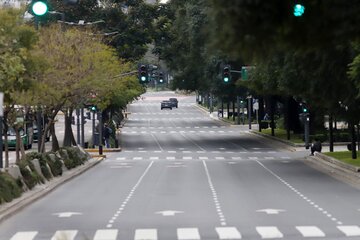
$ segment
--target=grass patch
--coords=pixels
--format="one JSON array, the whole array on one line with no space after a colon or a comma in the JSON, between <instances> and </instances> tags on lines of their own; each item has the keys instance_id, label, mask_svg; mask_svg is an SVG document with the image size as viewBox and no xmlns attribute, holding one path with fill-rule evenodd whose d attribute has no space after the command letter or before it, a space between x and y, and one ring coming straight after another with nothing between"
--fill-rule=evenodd
<instances>
[{"instance_id":1,"label":"grass patch","mask_svg":"<svg viewBox=\"0 0 360 240\"><path fill-rule=\"evenodd\" d=\"M280 129L276 128L274 131L275 135L275 137L285 140L287 140L287 134L285 129ZM293 134L291 131L290 136L290 141L294 143L304 143L304 142L299 134ZM267 128L269 129L262 129L262 133L269 135L271 135L271 128Z\"/></svg>"},{"instance_id":2,"label":"grass patch","mask_svg":"<svg viewBox=\"0 0 360 240\"><path fill-rule=\"evenodd\" d=\"M352 159L351 155L352 155L351 151L342 151L340 152L331 152L323 153L326 155L334 158L338 160L351 165L360 167L360 151L357 151L357 159Z\"/></svg>"}]
</instances>

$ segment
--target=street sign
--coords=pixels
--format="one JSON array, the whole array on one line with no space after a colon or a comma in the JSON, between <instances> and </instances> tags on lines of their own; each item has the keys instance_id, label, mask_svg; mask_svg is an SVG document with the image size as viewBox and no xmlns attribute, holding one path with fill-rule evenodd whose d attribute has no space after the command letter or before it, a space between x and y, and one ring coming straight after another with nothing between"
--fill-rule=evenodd
<instances>
[{"instance_id":1,"label":"street sign","mask_svg":"<svg viewBox=\"0 0 360 240\"><path fill-rule=\"evenodd\" d=\"M0 93L0 117L3 117L3 101L4 95L1 91Z\"/></svg>"}]
</instances>

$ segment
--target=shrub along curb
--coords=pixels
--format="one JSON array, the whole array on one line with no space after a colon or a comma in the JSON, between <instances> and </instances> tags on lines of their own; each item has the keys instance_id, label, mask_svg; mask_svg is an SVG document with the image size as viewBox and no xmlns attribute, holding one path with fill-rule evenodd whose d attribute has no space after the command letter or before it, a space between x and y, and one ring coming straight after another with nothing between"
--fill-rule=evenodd
<instances>
[{"instance_id":1,"label":"shrub along curb","mask_svg":"<svg viewBox=\"0 0 360 240\"><path fill-rule=\"evenodd\" d=\"M11 216L28 205L29 204L42 197L49 193L55 189L59 186L73 178L79 175L90 168L101 162L104 158L92 158L82 165L76 168L64 172L60 177L56 177L49 181L44 184L35 186L33 189L22 194L22 196L4 204L0 204L0 222Z\"/></svg>"}]
</instances>

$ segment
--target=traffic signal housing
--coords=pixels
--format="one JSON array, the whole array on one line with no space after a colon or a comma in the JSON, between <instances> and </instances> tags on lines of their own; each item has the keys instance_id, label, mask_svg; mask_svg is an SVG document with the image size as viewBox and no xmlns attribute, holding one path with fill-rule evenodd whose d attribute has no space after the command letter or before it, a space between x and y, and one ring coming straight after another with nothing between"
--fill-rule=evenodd
<instances>
[{"instance_id":1,"label":"traffic signal housing","mask_svg":"<svg viewBox=\"0 0 360 240\"><path fill-rule=\"evenodd\" d=\"M37 17L41 17L47 14L49 9L48 2L45 0L33 0L31 4L31 10L30 12Z\"/></svg>"},{"instance_id":2,"label":"traffic signal housing","mask_svg":"<svg viewBox=\"0 0 360 240\"><path fill-rule=\"evenodd\" d=\"M159 73L159 77L158 80L160 81L157 81L161 84L165 83L164 82L164 77L162 72Z\"/></svg>"},{"instance_id":3,"label":"traffic signal housing","mask_svg":"<svg viewBox=\"0 0 360 240\"><path fill-rule=\"evenodd\" d=\"M304 14L305 10L305 6L302 4L298 3L294 5L293 10L293 15L296 17L300 17Z\"/></svg>"},{"instance_id":4,"label":"traffic signal housing","mask_svg":"<svg viewBox=\"0 0 360 240\"><path fill-rule=\"evenodd\" d=\"M227 66L224 66L222 73L222 78L224 83L229 83L231 80L231 69L230 65L225 65Z\"/></svg>"},{"instance_id":5,"label":"traffic signal housing","mask_svg":"<svg viewBox=\"0 0 360 240\"><path fill-rule=\"evenodd\" d=\"M142 83L147 83L148 81L148 70L146 65L142 64L141 64L139 68L139 82Z\"/></svg>"}]
</instances>

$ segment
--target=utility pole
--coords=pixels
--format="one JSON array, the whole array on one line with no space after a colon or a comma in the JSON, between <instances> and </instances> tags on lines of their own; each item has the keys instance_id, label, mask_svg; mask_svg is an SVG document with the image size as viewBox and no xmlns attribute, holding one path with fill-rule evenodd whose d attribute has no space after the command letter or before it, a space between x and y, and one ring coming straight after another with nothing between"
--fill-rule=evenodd
<instances>
[{"instance_id":1,"label":"utility pole","mask_svg":"<svg viewBox=\"0 0 360 240\"><path fill-rule=\"evenodd\" d=\"M84 149L85 146L84 131L85 120L84 115L84 109L82 106L80 112L81 116L81 145Z\"/></svg>"},{"instance_id":2,"label":"utility pole","mask_svg":"<svg viewBox=\"0 0 360 240\"><path fill-rule=\"evenodd\" d=\"M248 113L249 129L253 128L252 127L252 115L251 110L252 100L252 96L249 96L248 99Z\"/></svg>"},{"instance_id":3,"label":"utility pole","mask_svg":"<svg viewBox=\"0 0 360 240\"><path fill-rule=\"evenodd\" d=\"M77 123L77 143L78 145L82 144L80 142L80 109L78 108L76 109Z\"/></svg>"},{"instance_id":4,"label":"utility pole","mask_svg":"<svg viewBox=\"0 0 360 240\"><path fill-rule=\"evenodd\" d=\"M237 96L237 125L240 125L240 98L241 97Z\"/></svg>"}]
</instances>

